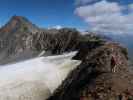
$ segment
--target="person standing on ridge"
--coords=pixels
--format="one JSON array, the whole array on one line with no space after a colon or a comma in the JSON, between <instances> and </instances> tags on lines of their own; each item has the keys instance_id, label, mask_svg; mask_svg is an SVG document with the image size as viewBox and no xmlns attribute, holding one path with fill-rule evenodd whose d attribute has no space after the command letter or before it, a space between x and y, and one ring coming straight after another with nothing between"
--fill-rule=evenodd
<instances>
[{"instance_id":1,"label":"person standing on ridge","mask_svg":"<svg viewBox=\"0 0 133 100\"><path fill-rule=\"evenodd\" d=\"M117 63L116 65L116 59L114 55L112 55L111 60L111 70L112 72L116 72L116 67Z\"/></svg>"}]
</instances>

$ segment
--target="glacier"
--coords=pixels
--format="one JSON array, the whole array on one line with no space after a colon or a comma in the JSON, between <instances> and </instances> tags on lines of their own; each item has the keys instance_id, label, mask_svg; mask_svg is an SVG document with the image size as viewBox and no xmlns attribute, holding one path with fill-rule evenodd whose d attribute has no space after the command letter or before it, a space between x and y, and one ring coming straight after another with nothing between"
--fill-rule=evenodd
<instances>
[{"instance_id":1,"label":"glacier","mask_svg":"<svg viewBox=\"0 0 133 100\"><path fill-rule=\"evenodd\" d=\"M32 59L17 63L6 65L0 66L0 100L46 100L54 91L62 82L67 76L69 72L78 66L81 62L82 61L75 60L71 60L71 58L78 52L70 52L72 53L68 53L61 55L54 56L40 57L41 56Z\"/></svg>"}]
</instances>

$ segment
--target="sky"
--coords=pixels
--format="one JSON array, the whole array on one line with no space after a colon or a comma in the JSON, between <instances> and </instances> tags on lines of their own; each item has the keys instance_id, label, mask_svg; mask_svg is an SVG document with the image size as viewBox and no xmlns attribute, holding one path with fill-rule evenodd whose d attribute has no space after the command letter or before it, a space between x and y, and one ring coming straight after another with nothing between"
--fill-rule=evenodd
<instances>
[{"instance_id":1,"label":"sky","mask_svg":"<svg viewBox=\"0 0 133 100\"><path fill-rule=\"evenodd\" d=\"M41 27L52 27L56 26L69 27L81 28L81 29L86 27L86 23L83 22L78 16L74 14L75 6L74 0L0 0L0 25L2 25L8 21L10 17L14 15L23 16L27 17L27 18L35 24L39 25Z\"/></svg>"},{"instance_id":2,"label":"sky","mask_svg":"<svg viewBox=\"0 0 133 100\"><path fill-rule=\"evenodd\" d=\"M133 30L133 20L130 19L133 19L133 0L0 0L0 26L4 25L10 18L12 15L24 16L34 23L41 27L47 28L52 27L58 27L56 28L65 27L70 27L77 28L83 30L87 30L99 32L112 33L116 33L116 32L120 34L131 33Z\"/></svg>"}]
</instances>

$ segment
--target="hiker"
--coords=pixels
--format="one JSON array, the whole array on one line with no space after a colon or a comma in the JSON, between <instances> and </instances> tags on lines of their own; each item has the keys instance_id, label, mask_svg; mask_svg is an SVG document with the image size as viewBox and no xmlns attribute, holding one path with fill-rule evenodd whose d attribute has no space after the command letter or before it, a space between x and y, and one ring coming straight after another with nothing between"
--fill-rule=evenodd
<instances>
[{"instance_id":1,"label":"hiker","mask_svg":"<svg viewBox=\"0 0 133 100\"><path fill-rule=\"evenodd\" d=\"M114 72L116 71L116 61L115 56L112 55L111 60L111 71Z\"/></svg>"}]
</instances>

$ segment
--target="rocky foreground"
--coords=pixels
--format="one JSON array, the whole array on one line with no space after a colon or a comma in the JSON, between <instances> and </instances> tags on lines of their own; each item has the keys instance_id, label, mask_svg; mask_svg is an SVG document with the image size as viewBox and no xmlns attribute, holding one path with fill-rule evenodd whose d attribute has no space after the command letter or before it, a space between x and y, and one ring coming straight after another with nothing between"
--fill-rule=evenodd
<instances>
[{"instance_id":1,"label":"rocky foreground","mask_svg":"<svg viewBox=\"0 0 133 100\"><path fill-rule=\"evenodd\" d=\"M122 47L118 44L112 43L108 43L108 42L103 45L99 47L93 49L87 52L87 49L84 55L81 49L79 52L73 59L78 59L82 60L82 63L68 75L68 76L49 99L46 100L133 100L133 74L129 72L128 62L127 53L126 49ZM114 57L116 63L115 66L112 66L112 56Z\"/></svg>"}]
</instances>

